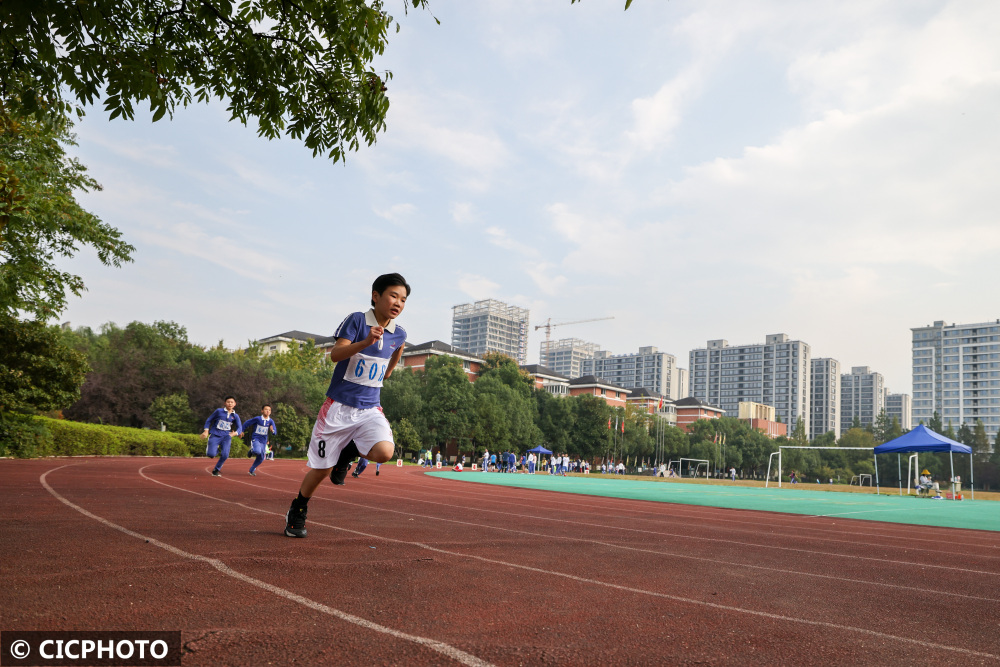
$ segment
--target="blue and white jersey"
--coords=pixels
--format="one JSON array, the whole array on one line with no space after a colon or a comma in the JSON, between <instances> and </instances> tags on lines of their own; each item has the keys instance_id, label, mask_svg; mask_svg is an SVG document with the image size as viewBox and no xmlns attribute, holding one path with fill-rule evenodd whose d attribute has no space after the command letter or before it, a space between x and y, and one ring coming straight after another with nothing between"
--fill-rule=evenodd
<instances>
[{"instance_id":1,"label":"blue and white jersey","mask_svg":"<svg viewBox=\"0 0 1000 667\"><path fill-rule=\"evenodd\" d=\"M206 420L204 428L209 430L211 435L227 435L232 431L234 426L237 432L242 432L242 423L240 417L235 411L229 413L223 408L219 408Z\"/></svg>"},{"instance_id":2,"label":"blue and white jersey","mask_svg":"<svg viewBox=\"0 0 1000 667\"><path fill-rule=\"evenodd\" d=\"M329 398L339 403L361 409L380 407L380 390L392 355L405 344L406 331L392 320L385 328L381 340L348 358L337 362L327 394ZM348 316L339 326L333 337L348 339L353 343L364 340L369 334L371 328L378 325L373 308L366 313L356 312Z\"/></svg>"},{"instance_id":3,"label":"blue and white jersey","mask_svg":"<svg viewBox=\"0 0 1000 667\"><path fill-rule=\"evenodd\" d=\"M258 415L250 419L243 423L243 431L251 433L251 441L255 443L266 445L272 428L274 428L276 434L276 426L273 419Z\"/></svg>"}]
</instances>

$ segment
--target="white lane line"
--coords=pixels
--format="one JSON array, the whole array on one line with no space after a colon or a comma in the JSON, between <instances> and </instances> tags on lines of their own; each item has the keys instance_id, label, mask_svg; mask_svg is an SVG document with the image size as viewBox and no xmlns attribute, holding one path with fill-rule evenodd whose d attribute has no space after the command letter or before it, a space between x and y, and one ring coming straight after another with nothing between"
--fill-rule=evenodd
<instances>
[{"instance_id":1,"label":"white lane line","mask_svg":"<svg viewBox=\"0 0 1000 667\"><path fill-rule=\"evenodd\" d=\"M490 531L498 531L549 539L585 543L616 549L667 556L690 560L778 573L804 576L844 582L898 589L912 593L947 596L992 603L1000 602L1000 599L965 594L948 591L914 587L880 581L864 580L739 562L653 549L647 549L597 540L540 533L519 529L512 529L497 525L492 525L485 528ZM438 505L446 507L467 510L471 509L500 514L517 518L534 519L554 522L575 524L579 522L526 515L515 515L508 512L500 512L465 506L458 507L452 504L393 494L379 493L379 497ZM460 520L388 509L320 496L313 496L323 500L350 505L357 507L458 524L483 529L484 525ZM272 474L271 478L282 480L295 481ZM824 552L810 552L822 555L838 555ZM922 568L922 564L912 563ZM273 490L271 487L260 487Z\"/></svg>"},{"instance_id":2,"label":"white lane line","mask_svg":"<svg viewBox=\"0 0 1000 667\"><path fill-rule=\"evenodd\" d=\"M881 549L897 549L909 552L918 551L926 553L943 554L954 558L954 553L950 551L931 549L909 545L882 544L874 542L862 541L860 539L848 540L829 537L809 536L805 538L810 541L869 546ZM528 518L536 518L549 521L566 522L573 522L569 519L554 519L532 515L520 515L508 510L492 510L481 508L468 508L481 512ZM617 526L611 523L608 524L583 524L590 526L599 526L611 529L630 530L641 530ZM408 500L454 507L450 504L410 497L402 497ZM976 559L1000 560L1000 556L988 554L972 554ZM494 504L520 505L518 503L499 500L492 496L486 496ZM747 533L757 535L760 531L727 528L730 532ZM732 542L727 538L712 538L696 536L688 536L692 539L720 539L726 542ZM654 534L675 537L679 534L654 531L647 531ZM425 488L414 485L408 483L407 487L415 487L417 493L426 493ZM783 533L768 533L772 536L785 537L794 537L795 535ZM463 496L471 496L481 500L485 494L467 494ZM834 515L798 515L807 518L815 518L819 516L836 516ZM272 474L268 476L278 479L288 480L288 478ZM653 522L649 519L637 518L636 521L646 521L661 525L660 522ZM744 543L767 548L768 546L752 542ZM598 518L611 520L615 518L602 515ZM906 511L904 510L870 510L874 511ZM460 509L467 509L465 505ZM660 515L668 518L667 515Z\"/></svg>"},{"instance_id":3,"label":"white lane line","mask_svg":"<svg viewBox=\"0 0 1000 667\"><path fill-rule=\"evenodd\" d=\"M883 513L888 512L902 512L909 511L908 508L902 508L900 509L877 509L863 510L848 512L826 514L808 515L817 518L822 518L844 516L858 514ZM998 558L993 556L982 555L983 558ZM905 547L896 547L900 549ZM920 524L912 524L918 526Z\"/></svg>"},{"instance_id":4,"label":"white lane line","mask_svg":"<svg viewBox=\"0 0 1000 667\"><path fill-rule=\"evenodd\" d=\"M906 544L902 548L911 549L914 542L940 543L942 539L954 539L957 531L961 531L963 543L974 547L995 550L1000 549L996 539L983 538L989 541L983 544L970 534L974 529L921 526L921 537L906 534L913 528L905 524L883 523L876 535L863 530L869 522L859 523L854 530L846 531L817 526L812 521L816 516L775 512L768 512L771 516L769 523L774 527L822 533L843 534L855 537L875 537L894 540L905 540ZM657 503L671 505L670 514L622 506L629 500L611 496L593 496L579 493L579 497L601 498L608 502L561 501L550 496L557 494L563 496L570 495L559 491L549 490L541 499L549 506L568 506L573 511L581 511L580 507L611 511L625 511L632 515L651 515L660 519L695 518L705 521L746 525L748 521L720 517L718 513L735 511L758 512L763 510L743 510L674 503ZM481 489L486 485L494 488L500 486L511 491L518 490L527 491L527 494L512 494L508 497L513 505L516 500L540 501L539 492L548 490L524 486L494 485L479 481L471 477L462 479L434 477L439 480L466 482L468 486L459 485L453 493L478 498L488 497L494 502L498 502L495 495L475 492L471 489ZM419 489L427 488L407 479L402 485ZM932 553L951 553L932 549L922 549ZM843 541L832 538L813 537L809 539L827 539L833 541ZM986 554L977 554L985 558L997 558ZM875 543L866 543L875 546L888 546ZM857 543L855 538L847 542ZM639 502L657 502L644 500ZM640 520L652 520L635 517Z\"/></svg>"},{"instance_id":5,"label":"white lane line","mask_svg":"<svg viewBox=\"0 0 1000 667\"><path fill-rule=\"evenodd\" d=\"M547 575L560 577L581 583L606 587L616 590L735 613L829 629L860 633L865 635L933 649L948 651L979 657L1000 659L1000 655L987 653L899 636L859 627L787 616L716 603L626 586L566 573L449 550L418 542L392 538L311 520L311 525L319 525L343 532L385 542L417 547L431 552ZM146 466L138 471L142 477L157 484L220 502L241 507L248 510L281 517L285 515L176 486L151 478L144 473ZM286 494L287 490L243 482L239 480L228 480L238 483ZM327 499L321 496L312 496L316 498Z\"/></svg>"},{"instance_id":6,"label":"white lane line","mask_svg":"<svg viewBox=\"0 0 1000 667\"><path fill-rule=\"evenodd\" d=\"M505 516L558 523L644 534L677 539L712 542L804 554L875 562L881 564L907 566L937 569L981 575L1000 576L1000 572L980 570L950 566L856 555L738 541L724 538L715 538L624 527L573 520L558 519L549 517L518 514L503 512ZM381 511L419 518L479 527L476 523L430 515L420 514L320 496L323 499L376 511ZM520 531L492 525L489 529L516 533ZM237 480L228 480L258 488L270 488ZM269 476L275 479L298 482L292 479L274 475ZM402 499L420 501L420 499L402 497ZM618 547L626 550L632 547ZM487 512L494 512L491 510L481 510Z\"/></svg>"},{"instance_id":7,"label":"white lane line","mask_svg":"<svg viewBox=\"0 0 1000 667\"><path fill-rule=\"evenodd\" d=\"M207 564L226 575L311 609L334 617L369 630L421 645L444 655L461 664L477 667L493 667L491 663L442 642L402 632L328 606L266 582L244 574L233 569L220 560L188 552L153 538L128 529L90 512L66 499L51 487L46 479L49 473L68 466L61 466L45 472L39 479L43 487L58 500L78 512L108 527L156 546L180 557Z\"/></svg>"}]
</instances>

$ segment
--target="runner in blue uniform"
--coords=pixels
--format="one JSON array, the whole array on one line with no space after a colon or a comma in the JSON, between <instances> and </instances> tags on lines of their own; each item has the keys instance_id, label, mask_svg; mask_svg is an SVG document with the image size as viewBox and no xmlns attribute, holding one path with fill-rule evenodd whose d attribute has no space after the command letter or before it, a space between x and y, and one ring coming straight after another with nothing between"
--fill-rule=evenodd
<instances>
[{"instance_id":1,"label":"runner in blue uniform","mask_svg":"<svg viewBox=\"0 0 1000 667\"><path fill-rule=\"evenodd\" d=\"M380 392L383 381L391 374L402 354L406 338L406 331L396 323L410 293L410 287L399 273L380 275L372 285L370 311L352 313L342 322L335 333L336 342L330 354L331 360L336 363L326 401L320 409L308 447L308 471L286 515L285 536L306 538L305 525L308 501L326 476L336 485L343 485L350 462L359 456L378 463L388 462L394 454L393 434L380 406Z\"/></svg>"},{"instance_id":2,"label":"runner in blue uniform","mask_svg":"<svg viewBox=\"0 0 1000 667\"><path fill-rule=\"evenodd\" d=\"M243 431L251 433L251 451L256 458L248 471L251 476L256 476L255 471L264 460L268 450L268 442L269 434L276 434L276 426L274 420L270 418L271 406L266 404L261 409L261 414L246 421L243 425Z\"/></svg>"},{"instance_id":3,"label":"runner in blue uniform","mask_svg":"<svg viewBox=\"0 0 1000 667\"><path fill-rule=\"evenodd\" d=\"M232 438L234 434L238 437L242 435L242 424L239 416L235 411L236 402L234 396L227 396L224 402L225 407L215 410L206 421L201 437L208 440L206 452L207 456L214 458L219 454L219 459L212 471L213 476L221 476L221 468L229 456Z\"/></svg>"},{"instance_id":4,"label":"runner in blue uniform","mask_svg":"<svg viewBox=\"0 0 1000 667\"><path fill-rule=\"evenodd\" d=\"M367 467L369 463L368 459L361 457L358 462L357 466L352 473L352 477L356 478L360 476L364 471ZM375 475L378 476L379 475L381 463L377 462L375 463L376 469Z\"/></svg>"}]
</instances>

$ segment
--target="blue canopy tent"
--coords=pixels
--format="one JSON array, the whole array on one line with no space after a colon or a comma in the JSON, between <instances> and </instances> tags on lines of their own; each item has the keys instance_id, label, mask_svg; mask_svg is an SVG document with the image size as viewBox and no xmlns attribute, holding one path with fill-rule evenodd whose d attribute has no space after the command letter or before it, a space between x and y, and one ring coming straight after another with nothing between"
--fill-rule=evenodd
<instances>
[{"instance_id":1,"label":"blue canopy tent","mask_svg":"<svg viewBox=\"0 0 1000 667\"><path fill-rule=\"evenodd\" d=\"M949 452L951 464L951 477L954 481L954 465L953 456L955 452L970 454L970 488L972 488L972 496L974 500L974 489L972 485L974 478L972 471L972 449L968 446L955 441L932 431L922 424L921 424L909 432L874 448L876 459L878 454L895 453ZM878 485L878 471L876 465L876 482ZM900 464L900 495L901 491L901 462Z\"/></svg>"},{"instance_id":2,"label":"blue canopy tent","mask_svg":"<svg viewBox=\"0 0 1000 667\"><path fill-rule=\"evenodd\" d=\"M552 451L545 448L541 446L535 446L537 447L527 450L529 453L546 454L552 455Z\"/></svg>"}]
</instances>

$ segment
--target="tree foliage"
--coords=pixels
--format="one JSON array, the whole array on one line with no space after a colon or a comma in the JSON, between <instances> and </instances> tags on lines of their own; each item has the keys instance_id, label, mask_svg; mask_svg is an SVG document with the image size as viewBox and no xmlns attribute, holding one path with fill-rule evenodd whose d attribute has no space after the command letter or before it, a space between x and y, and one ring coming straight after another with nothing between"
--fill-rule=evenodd
<instances>
[{"instance_id":1,"label":"tree foliage","mask_svg":"<svg viewBox=\"0 0 1000 667\"><path fill-rule=\"evenodd\" d=\"M87 175L85 167L66 154L65 147L75 145L67 122L59 118L43 121L7 116L0 99L0 312L10 315L26 312L41 320L47 320L65 309L67 291L79 296L84 289L81 277L57 268L57 260L73 256L82 245L92 247L103 264L118 266L130 260L135 248L122 241L119 232L82 208L75 199L74 193L100 189L99 184Z\"/></svg>"},{"instance_id":2,"label":"tree foliage","mask_svg":"<svg viewBox=\"0 0 1000 667\"><path fill-rule=\"evenodd\" d=\"M259 135L272 139L285 134L301 141L316 155L325 154L337 162L363 141L370 145L384 126L389 103L385 93L389 72L382 76L371 67L375 58L383 54L394 19L386 11L382 0L194 0L93 0L83 3L70 0L24 0L0 3L0 92L16 113L63 115L75 106L78 113L101 101L111 117L134 118L136 104L148 104L154 121L196 101L225 100L231 120L255 121ZM426 0L402 0L403 9L426 7Z\"/></svg>"},{"instance_id":3,"label":"tree foliage","mask_svg":"<svg viewBox=\"0 0 1000 667\"><path fill-rule=\"evenodd\" d=\"M454 357L433 356L428 358L425 366L426 408L426 425L432 441L429 445L438 447L450 440L461 440L469 438L473 421L473 397L471 385L460 361Z\"/></svg>"},{"instance_id":4,"label":"tree foliage","mask_svg":"<svg viewBox=\"0 0 1000 667\"><path fill-rule=\"evenodd\" d=\"M255 416L263 403L270 403L277 414L277 403L283 403L305 420L314 418L323 398L333 368L313 349L314 360L301 360L302 351L294 350L261 358L243 351L230 352L221 347L205 348L188 341L185 328L173 322L132 323L122 327L108 323L97 333L87 327L64 333L67 344L85 354L92 369L82 386L80 398L65 410L65 417L75 420L121 426L158 428L165 415L170 415L173 430L180 432L199 432L205 419L230 394L236 397L238 413L242 416ZM185 412L177 395L185 395L190 412ZM167 396L176 397L165 403Z\"/></svg>"},{"instance_id":5,"label":"tree foliage","mask_svg":"<svg viewBox=\"0 0 1000 667\"><path fill-rule=\"evenodd\" d=\"M167 431L178 433L197 433L197 417L191 409L187 394L183 392L158 396L150 404L149 413L152 418L164 426Z\"/></svg>"},{"instance_id":6,"label":"tree foliage","mask_svg":"<svg viewBox=\"0 0 1000 667\"><path fill-rule=\"evenodd\" d=\"M63 345L59 330L36 321L25 322L0 312L0 415L6 412L27 412L59 410L68 406L78 398L88 368L86 356Z\"/></svg>"}]
</instances>

